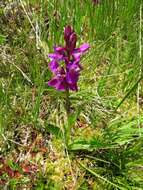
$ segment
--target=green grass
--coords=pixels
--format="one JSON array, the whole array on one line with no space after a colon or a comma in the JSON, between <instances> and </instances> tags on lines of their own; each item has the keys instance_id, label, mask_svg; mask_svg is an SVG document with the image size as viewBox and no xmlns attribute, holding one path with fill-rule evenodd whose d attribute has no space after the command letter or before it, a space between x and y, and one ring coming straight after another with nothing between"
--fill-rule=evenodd
<instances>
[{"instance_id":1,"label":"green grass","mask_svg":"<svg viewBox=\"0 0 143 190\"><path fill-rule=\"evenodd\" d=\"M142 61L142 0L102 0L100 4L94 5L91 0L22 0L18 1L10 0L5 1L1 0L0 5L0 124L0 189L19 190L17 189L54 190L70 189L73 190L94 190L115 189L141 190L143 187L143 158L143 129L142 131L143 114ZM78 45L84 42L90 43L90 50L82 59L83 70L78 84L80 88L77 93L70 93L73 114L68 121L72 127L71 141L66 151L63 134L66 120L66 116L64 104L64 93L58 92L47 86L47 81L52 77L48 67L49 60L47 54L53 51L53 45L64 44L63 35L63 29L68 24L72 25L78 36Z\"/></svg>"}]
</instances>

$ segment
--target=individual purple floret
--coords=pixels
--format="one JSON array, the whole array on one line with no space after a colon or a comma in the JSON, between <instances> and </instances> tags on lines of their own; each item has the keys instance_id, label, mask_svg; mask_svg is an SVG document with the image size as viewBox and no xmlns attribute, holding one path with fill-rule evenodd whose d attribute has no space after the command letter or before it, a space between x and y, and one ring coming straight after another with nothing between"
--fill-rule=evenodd
<instances>
[{"instance_id":1,"label":"individual purple floret","mask_svg":"<svg viewBox=\"0 0 143 190\"><path fill-rule=\"evenodd\" d=\"M66 26L64 31L64 35L65 45L64 47L58 46L59 47L54 47L54 52L48 55L51 60L51 61L49 64L49 68L53 74L53 77L48 83L49 86L53 87L58 90L63 91L68 90L77 91L78 89L77 83L80 75L80 71L82 70L82 67L79 62L80 62L80 58L82 54L86 52L89 48L89 44L83 44L78 48L76 48L77 36L76 34L71 27L72 26Z\"/></svg>"}]
</instances>

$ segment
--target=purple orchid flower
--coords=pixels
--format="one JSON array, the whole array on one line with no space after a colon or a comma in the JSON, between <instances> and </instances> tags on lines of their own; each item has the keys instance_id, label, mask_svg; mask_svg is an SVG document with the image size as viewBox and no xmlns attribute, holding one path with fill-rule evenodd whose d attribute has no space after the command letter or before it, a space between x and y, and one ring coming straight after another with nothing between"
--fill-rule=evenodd
<instances>
[{"instance_id":1,"label":"purple orchid flower","mask_svg":"<svg viewBox=\"0 0 143 190\"><path fill-rule=\"evenodd\" d=\"M53 87L58 90L63 91L68 90L77 91L78 89L77 83L80 75L80 71L82 70L82 67L79 62L80 62L80 59L81 55L85 53L89 48L89 44L86 43L81 45L79 48L76 48L77 36L73 29L72 30L71 26L66 26L64 31L64 35L65 45L64 47L58 46L59 47L54 47L54 53L52 53L48 55L51 60L51 61L49 64L49 69L50 69L54 76L53 77L48 83L49 86ZM60 62L64 62L64 66L62 66L61 67Z\"/></svg>"}]
</instances>

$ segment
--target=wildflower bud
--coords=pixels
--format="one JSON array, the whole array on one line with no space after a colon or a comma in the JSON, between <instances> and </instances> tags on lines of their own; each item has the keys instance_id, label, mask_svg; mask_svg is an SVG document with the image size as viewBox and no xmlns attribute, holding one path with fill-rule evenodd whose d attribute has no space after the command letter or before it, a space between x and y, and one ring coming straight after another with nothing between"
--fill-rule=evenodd
<instances>
[{"instance_id":1,"label":"wildflower bud","mask_svg":"<svg viewBox=\"0 0 143 190\"><path fill-rule=\"evenodd\" d=\"M74 32L70 37L69 42L69 47L70 51L74 51L73 50L76 46L77 36Z\"/></svg>"},{"instance_id":2,"label":"wildflower bud","mask_svg":"<svg viewBox=\"0 0 143 190\"><path fill-rule=\"evenodd\" d=\"M64 32L64 38L66 42L69 41L70 35L71 35L73 31L71 27L72 26L66 26Z\"/></svg>"}]
</instances>

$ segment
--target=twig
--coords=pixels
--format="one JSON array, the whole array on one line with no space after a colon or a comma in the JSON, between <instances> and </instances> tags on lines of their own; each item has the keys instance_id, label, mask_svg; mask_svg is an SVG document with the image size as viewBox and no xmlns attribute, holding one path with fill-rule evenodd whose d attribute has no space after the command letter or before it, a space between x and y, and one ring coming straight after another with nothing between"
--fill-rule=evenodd
<instances>
[{"instance_id":1,"label":"twig","mask_svg":"<svg viewBox=\"0 0 143 190\"><path fill-rule=\"evenodd\" d=\"M12 63L21 73L26 80L33 85L32 81L30 79L18 66L13 63Z\"/></svg>"}]
</instances>

